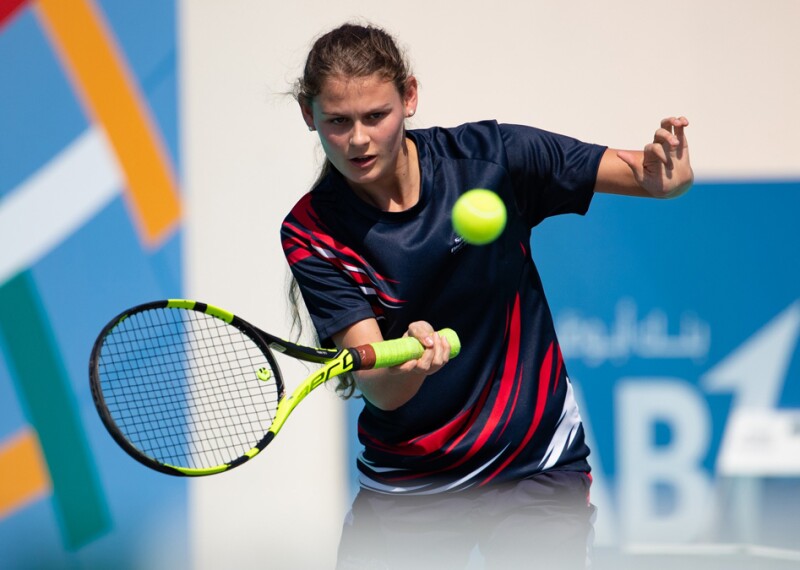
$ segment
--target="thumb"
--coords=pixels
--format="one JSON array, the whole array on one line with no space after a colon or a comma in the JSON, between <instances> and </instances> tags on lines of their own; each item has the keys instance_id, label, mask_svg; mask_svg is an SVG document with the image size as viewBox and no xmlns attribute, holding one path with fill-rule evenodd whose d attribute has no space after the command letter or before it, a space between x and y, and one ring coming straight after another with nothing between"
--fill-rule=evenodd
<instances>
[{"instance_id":1,"label":"thumb","mask_svg":"<svg viewBox=\"0 0 800 570\"><path fill-rule=\"evenodd\" d=\"M622 150L616 153L618 158L624 162L631 170L636 180L641 180L643 172L643 166L638 162L635 154L631 152Z\"/></svg>"},{"instance_id":2,"label":"thumb","mask_svg":"<svg viewBox=\"0 0 800 570\"><path fill-rule=\"evenodd\" d=\"M634 154L628 151L621 150L616 153L618 158L619 158L629 166L632 170L636 171L638 165L636 163Z\"/></svg>"}]
</instances>

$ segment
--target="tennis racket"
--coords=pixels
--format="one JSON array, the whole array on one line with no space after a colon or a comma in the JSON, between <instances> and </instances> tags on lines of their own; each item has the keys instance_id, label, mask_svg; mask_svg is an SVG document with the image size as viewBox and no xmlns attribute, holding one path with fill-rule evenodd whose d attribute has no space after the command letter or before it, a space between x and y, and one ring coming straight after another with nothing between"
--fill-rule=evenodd
<instances>
[{"instance_id":1,"label":"tennis racket","mask_svg":"<svg viewBox=\"0 0 800 570\"><path fill-rule=\"evenodd\" d=\"M255 457L274 439L295 407L314 389L337 376L351 371L395 366L421 356L424 349L415 338L401 338L340 350L301 346L266 333L241 318L222 309L196 301L175 299L151 302L128 309L111 320L99 334L90 356L90 381L93 398L101 419L115 441L134 459L159 472L180 476L203 476L227 471ZM322 364L286 398L284 383L272 350L297 359ZM460 342L454 331L448 329L438 332L448 338L453 358L460 352Z\"/></svg>"}]
</instances>

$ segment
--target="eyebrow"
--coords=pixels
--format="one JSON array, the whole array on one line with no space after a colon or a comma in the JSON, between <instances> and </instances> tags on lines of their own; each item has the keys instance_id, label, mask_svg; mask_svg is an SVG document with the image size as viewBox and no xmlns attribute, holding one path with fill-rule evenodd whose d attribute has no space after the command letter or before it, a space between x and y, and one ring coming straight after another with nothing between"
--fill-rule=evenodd
<instances>
[{"instance_id":1,"label":"eyebrow","mask_svg":"<svg viewBox=\"0 0 800 570\"><path fill-rule=\"evenodd\" d=\"M389 112L393 109L391 104L387 104L383 105L379 105L371 108L362 114L368 115L380 112L385 113ZM339 111L336 109L326 109L322 107L319 108L320 113L327 116L349 116L351 113L346 113Z\"/></svg>"}]
</instances>

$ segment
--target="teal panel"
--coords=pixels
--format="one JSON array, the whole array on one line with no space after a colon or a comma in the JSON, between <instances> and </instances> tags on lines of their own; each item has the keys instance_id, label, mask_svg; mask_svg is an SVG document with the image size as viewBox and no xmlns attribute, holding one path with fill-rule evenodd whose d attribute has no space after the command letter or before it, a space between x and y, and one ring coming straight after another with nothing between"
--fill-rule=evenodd
<instances>
[{"instance_id":1,"label":"teal panel","mask_svg":"<svg viewBox=\"0 0 800 570\"><path fill-rule=\"evenodd\" d=\"M86 440L67 375L33 282L27 273L22 273L0 286L0 334L20 398L32 425L38 433L53 485L53 501L61 524L64 546L69 549L76 549L110 530L111 522L99 481Z\"/></svg>"}]
</instances>

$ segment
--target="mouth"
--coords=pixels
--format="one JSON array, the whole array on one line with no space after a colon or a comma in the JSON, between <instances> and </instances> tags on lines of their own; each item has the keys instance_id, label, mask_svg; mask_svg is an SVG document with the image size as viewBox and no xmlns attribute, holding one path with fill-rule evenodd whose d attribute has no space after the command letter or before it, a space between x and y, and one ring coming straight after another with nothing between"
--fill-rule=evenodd
<instances>
[{"instance_id":1,"label":"mouth","mask_svg":"<svg viewBox=\"0 0 800 570\"><path fill-rule=\"evenodd\" d=\"M376 159L376 155L364 155L349 159L350 162L359 168L365 168L372 165Z\"/></svg>"}]
</instances>

